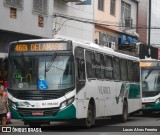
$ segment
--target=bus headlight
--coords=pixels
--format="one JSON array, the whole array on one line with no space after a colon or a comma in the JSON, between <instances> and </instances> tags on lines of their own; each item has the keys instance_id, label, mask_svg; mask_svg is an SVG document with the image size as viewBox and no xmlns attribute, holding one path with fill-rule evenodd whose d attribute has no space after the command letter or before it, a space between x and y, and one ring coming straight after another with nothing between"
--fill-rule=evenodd
<instances>
[{"instance_id":1,"label":"bus headlight","mask_svg":"<svg viewBox=\"0 0 160 135\"><path fill-rule=\"evenodd\" d=\"M60 108L61 109L62 109L71 104L74 102L74 97L73 97L69 99L64 101L64 102L61 103Z\"/></svg>"},{"instance_id":2,"label":"bus headlight","mask_svg":"<svg viewBox=\"0 0 160 135\"><path fill-rule=\"evenodd\" d=\"M16 104L9 99L8 98L8 103L11 107L12 106L13 109L17 110L17 108Z\"/></svg>"},{"instance_id":3,"label":"bus headlight","mask_svg":"<svg viewBox=\"0 0 160 135\"><path fill-rule=\"evenodd\" d=\"M17 110L17 107L15 103L12 103L12 107L16 110Z\"/></svg>"},{"instance_id":4,"label":"bus headlight","mask_svg":"<svg viewBox=\"0 0 160 135\"><path fill-rule=\"evenodd\" d=\"M156 99L155 103L157 104L160 103L160 98Z\"/></svg>"},{"instance_id":5,"label":"bus headlight","mask_svg":"<svg viewBox=\"0 0 160 135\"><path fill-rule=\"evenodd\" d=\"M65 101L61 103L60 108L61 109L62 109L67 106L67 101Z\"/></svg>"}]
</instances>

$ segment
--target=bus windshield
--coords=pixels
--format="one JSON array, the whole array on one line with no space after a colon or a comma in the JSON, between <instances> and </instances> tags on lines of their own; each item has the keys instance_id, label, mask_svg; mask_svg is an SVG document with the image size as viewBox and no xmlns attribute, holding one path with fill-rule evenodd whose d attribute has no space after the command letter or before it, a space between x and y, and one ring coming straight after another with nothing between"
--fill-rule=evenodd
<instances>
[{"instance_id":1,"label":"bus windshield","mask_svg":"<svg viewBox=\"0 0 160 135\"><path fill-rule=\"evenodd\" d=\"M53 55L49 56L14 56L10 58L9 80L9 84L8 88L14 90L55 90L72 88L74 85L74 71L73 56L65 55L66 56L57 55L55 52Z\"/></svg>"},{"instance_id":2,"label":"bus windshield","mask_svg":"<svg viewBox=\"0 0 160 135\"><path fill-rule=\"evenodd\" d=\"M144 92L148 92L146 91L150 92L154 92L153 91L157 92L159 91L160 93L160 70L150 69L143 69L142 72L142 91Z\"/></svg>"}]
</instances>

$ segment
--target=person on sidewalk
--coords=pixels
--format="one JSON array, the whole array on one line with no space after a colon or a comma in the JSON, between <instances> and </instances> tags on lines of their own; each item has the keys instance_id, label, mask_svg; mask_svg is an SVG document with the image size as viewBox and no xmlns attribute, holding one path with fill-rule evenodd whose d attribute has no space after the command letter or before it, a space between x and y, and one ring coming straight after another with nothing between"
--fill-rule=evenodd
<instances>
[{"instance_id":1,"label":"person on sidewalk","mask_svg":"<svg viewBox=\"0 0 160 135\"><path fill-rule=\"evenodd\" d=\"M0 88L0 119L2 122L2 126L6 126L7 120L7 113L9 110L8 106L8 102L6 101L8 101L7 96L4 96L4 86L1 85Z\"/></svg>"},{"instance_id":2,"label":"person on sidewalk","mask_svg":"<svg viewBox=\"0 0 160 135\"><path fill-rule=\"evenodd\" d=\"M7 93L7 89L8 85L7 81L4 81L3 84L2 86L1 84L2 90L4 85L4 90L3 95L7 97L8 99ZM11 112L9 110L7 113L7 124L12 124Z\"/></svg>"}]
</instances>

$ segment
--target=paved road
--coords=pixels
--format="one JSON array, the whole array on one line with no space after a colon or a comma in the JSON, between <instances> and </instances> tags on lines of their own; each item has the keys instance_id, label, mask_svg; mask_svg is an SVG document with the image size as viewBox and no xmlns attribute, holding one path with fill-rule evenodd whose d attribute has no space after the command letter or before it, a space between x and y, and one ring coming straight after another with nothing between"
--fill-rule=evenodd
<instances>
[{"instance_id":1,"label":"paved road","mask_svg":"<svg viewBox=\"0 0 160 135\"><path fill-rule=\"evenodd\" d=\"M95 127L93 127L89 129L85 129L81 127L77 126L73 123L67 122L51 122L51 124L50 126L42 125L44 126L40 129L44 132L40 134L48 135L53 134L53 133L57 135L69 135L73 134L80 135L115 135L119 134L126 135L143 135L141 134L149 135L153 134L158 135L160 135L160 114L156 114L152 116L147 116L138 115L129 117L128 121L125 123L121 123L116 121L110 120L112 119L97 120L96 123ZM9 126L13 126L18 127L16 126L21 126L24 128L28 128L28 126L24 126L22 121L13 120L13 123L8 125ZM135 132L135 127L138 132ZM27 133L30 134L36 134L34 133ZM150 132L148 131L146 130L150 130Z\"/></svg>"}]
</instances>

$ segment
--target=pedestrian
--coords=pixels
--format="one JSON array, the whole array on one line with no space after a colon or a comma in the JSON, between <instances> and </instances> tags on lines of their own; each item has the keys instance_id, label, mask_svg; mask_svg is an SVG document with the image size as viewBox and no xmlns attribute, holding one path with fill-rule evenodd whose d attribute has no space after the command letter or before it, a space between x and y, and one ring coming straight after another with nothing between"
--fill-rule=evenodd
<instances>
[{"instance_id":1,"label":"pedestrian","mask_svg":"<svg viewBox=\"0 0 160 135\"><path fill-rule=\"evenodd\" d=\"M4 86L1 85L0 88L0 118L2 125L2 126L6 126L7 120L7 112L9 112L8 104L7 100L8 102L8 100L7 96L4 96Z\"/></svg>"}]
</instances>

